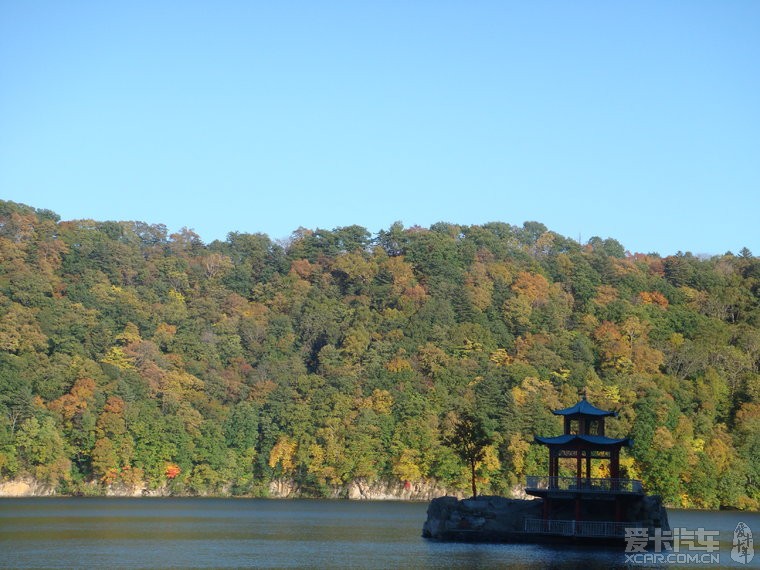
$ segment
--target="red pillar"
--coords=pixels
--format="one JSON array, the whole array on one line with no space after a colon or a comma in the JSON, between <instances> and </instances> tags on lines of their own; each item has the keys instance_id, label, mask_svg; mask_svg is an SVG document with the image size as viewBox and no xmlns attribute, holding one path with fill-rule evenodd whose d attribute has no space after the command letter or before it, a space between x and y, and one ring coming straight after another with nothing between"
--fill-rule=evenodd
<instances>
[{"instance_id":1,"label":"red pillar","mask_svg":"<svg viewBox=\"0 0 760 570\"><path fill-rule=\"evenodd\" d=\"M553 477L554 475L553 486L558 488L559 484L558 478L559 476L559 463L558 465L559 459L559 454L558 450L555 450L553 458Z\"/></svg>"},{"instance_id":2,"label":"red pillar","mask_svg":"<svg viewBox=\"0 0 760 570\"><path fill-rule=\"evenodd\" d=\"M554 453L552 448L549 448L549 464L548 468L549 482L549 487L551 487L551 482L553 475L553 461Z\"/></svg>"},{"instance_id":3,"label":"red pillar","mask_svg":"<svg viewBox=\"0 0 760 570\"><path fill-rule=\"evenodd\" d=\"M586 459L586 473L587 485L590 489L591 461L591 454L589 450L586 451L587 454Z\"/></svg>"},{"instance_id":4,"label":"red pillar","mask_svg":"<svg viewBox=\"0 0 760 570\"><path fill-rule=\"evenodd\" d=\"M610 475L613 481L611 487L614 491L615 490L619 489L619 449L612 449L610 456Z\"/></svg>"}]
</instances>

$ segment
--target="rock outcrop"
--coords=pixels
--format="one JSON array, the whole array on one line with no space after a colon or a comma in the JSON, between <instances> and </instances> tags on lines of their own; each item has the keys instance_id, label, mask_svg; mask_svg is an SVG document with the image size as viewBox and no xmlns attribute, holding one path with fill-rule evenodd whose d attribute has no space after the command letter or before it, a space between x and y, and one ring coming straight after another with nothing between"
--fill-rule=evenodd
<instances>
[{"instance_id":1,"label":"rock outcrop","mask_svg":"<svg viewBox=\"0 0 760 570\"><path fill-rule=\"evenodd\" d=\"M364 479L355 479L344 485L330 487L327 498L340 498L352 500L428 501L434 498L452 492L433 481L409 482L379 480L370 482ZM296 482L291 479L277 479L270 483L268 489L268 496L274 498L297 498L314 496L300 488Z\"/></svg>"},{"instance_id":2,"label":"rock outcrop","mask_svg":"<svg viewBox=\"0 0 760 570\"><path fill-rule=\"evenodd\" d=\"M630 506L626 514L626 520L640 521L643 525L649 529L649 535L652 536L655 528L660 528L664 531L669 531L670 529L667 511L662 502L662 498L658 495L642 496L639 501L634 501Z\"/></svg>"},{"instance_id":3,"label":"rock outcrop","mask_svg":"<svg viewBox=\"0 0 760 570\"><path fill-rule=\"evenodd\" d=\"M446 541L499 542L530 542L538 538L524 532L524 522L526 518L542 518L543 499L522 500L493 496L482 496L474 499L459 500L455 497L441 497L433 500L428 507L427 518L423 526L422 537ZM665 531L670 530L667 513L659 496L645 496L631 502L625 514L625 520L638 522L649 529L650 537L654 532L654 528L660 528Z\"/></svg>"},{"instance_id":4,"label":"rock outcrop","mask_svg":"<svg viewBox=\"0 0 760 570\"><path fill-rule=\"evenodd\" d=\"M541 516L542 501L538 499L530 500L512 499L496 496L481 496L474 499L459 500L455 497L441 497L433 500L428 508L426 520L423 527L422 537L440 540L456 540L486 542L506 542L519 541L525 518L537 518Z\"/></svg>"},{"instance_id":5,"label":"rock outcrop","mask_svg":"<svg viewBox=\"0 0 760 570\"><path fill-rule=\"evenodd\" d=\"M50 496L56 494L53 488L33 479L21 478L4 482L0 482L0 497L20 497L43 496Z\"/></svg>"},{"instance_id":6,"label":"rock outcrop","mask_svg":"<svg viewBox=\"0 0 760 570\"><path fill-rule=\"evenodd\" d=\"M379 481L370 483L362 479L357 479L350 482L347 487L347 498L353 500L396 500L427 501L446 493L446 489L434 483L422 482L414 483Z\"/></svg>"}]
</instances>

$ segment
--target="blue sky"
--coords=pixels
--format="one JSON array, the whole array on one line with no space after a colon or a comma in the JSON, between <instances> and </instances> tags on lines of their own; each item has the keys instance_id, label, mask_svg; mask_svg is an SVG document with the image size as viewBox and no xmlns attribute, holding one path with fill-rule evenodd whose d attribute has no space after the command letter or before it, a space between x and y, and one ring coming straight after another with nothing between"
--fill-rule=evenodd
<instances>
[{"instance_id":1,"label":"blue sky","mask_svg":"<svg viewBox=\"0 0 760 570\"><path fill-rule=\"evenodd\" d=\"M322 228L361 224L374 233L400 219L406 226L444 221L465 224L535 220L572 238L613 237L631 251L718 253L747 247L760 255L760 3L754 0L597 2L399 0L365 1L82 1L3 0L0 7L0 198L52 209L65 219L138 220L194 229L207 242L233 231L266 233L278 240L299 227Z\"/></svg>"}]
</instances>

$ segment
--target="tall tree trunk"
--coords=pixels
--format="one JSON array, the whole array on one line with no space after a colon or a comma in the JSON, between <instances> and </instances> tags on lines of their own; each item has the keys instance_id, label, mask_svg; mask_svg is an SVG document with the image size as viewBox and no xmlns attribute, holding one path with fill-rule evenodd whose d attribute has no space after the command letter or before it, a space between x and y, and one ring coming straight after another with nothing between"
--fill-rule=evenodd
<instances>
[{"instance_id":1,"label":"tall tree trunk","mask_svg":"<svg viewBox=\"0 0 760 570\"><path fill-rule=\"evenodd\" d=\"M475 461L471 461L471 479L473 498L477 498L476 481L476 463Z\"/></svg>"}]
</instances>

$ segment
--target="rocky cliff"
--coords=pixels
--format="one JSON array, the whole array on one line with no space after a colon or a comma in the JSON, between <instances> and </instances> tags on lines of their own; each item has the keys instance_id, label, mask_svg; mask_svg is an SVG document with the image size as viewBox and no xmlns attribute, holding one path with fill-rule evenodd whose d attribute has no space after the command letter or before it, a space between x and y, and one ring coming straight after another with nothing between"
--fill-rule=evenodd
<instances>
[{"instance_id":1,"label":"rocky cliff","mask_svg":"<svg viewBox=\"0 0 760 570\"><path fill-rule=\"evenodd\" d=\"M428 501L436 497L453 493L454 491L444 488L434 481L407 482L380 480L371 482L364 479L355 479L344 485L332 487L328 498L346 498L352 500L389 500ZM285 479L279 479L271 482L268 489L268 496L275 498L295 498L311 496L300 488L293 480ZM463 496L457 492L457 496Z\"/></svg>"},{"instance_id":2,"label":"rocky cliff","mask_svg":"<svg viewBox=\"0 0 760 570\"><path fill-rule=\"evenodd\" d=\"M23 478L0 482L0 497L18 497L41 496L50 496L55 494L54 489L35 480L30 478Z\"/></svg>"},{"instance_id":3,"label":"rocky cliff","mask_svg":"<svg viewBox=\"0 0 760 570\"><path fill-rule=\"evenodd\" d=\"M443 487L434 481L409 482L391 481L368 481L364 479L356 479L344 485L335 486L330 488L326 498L358 500L381 500L426 501L445 495L457 494L457 491ZM145 484L133 486L118 484L103 486L95 482L80 484L75 494L98 496L137 497L150 496L169 496L177 494L176 489L170 489L167 485L154 489L149 489ZM0 483L0 497L54 496L59 494L54 489L30 478L21 478ZM271 481L262 494L271 498L310 498L321 496L303 489L292 479L283 478ZM228 492L223 489L215 496L229 496ZM186 496L195 496L192 492L187 491Z\"/></svg>"}]
</instances>

